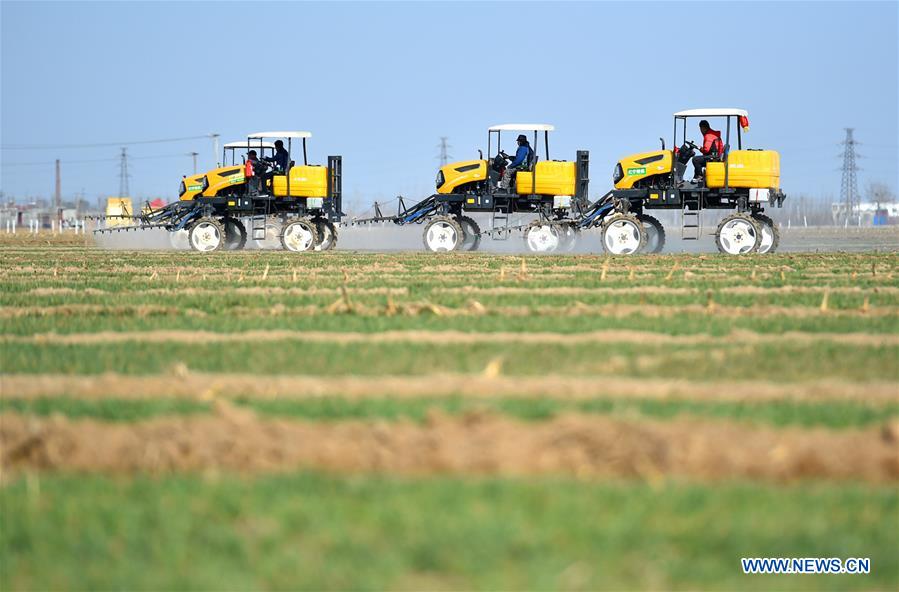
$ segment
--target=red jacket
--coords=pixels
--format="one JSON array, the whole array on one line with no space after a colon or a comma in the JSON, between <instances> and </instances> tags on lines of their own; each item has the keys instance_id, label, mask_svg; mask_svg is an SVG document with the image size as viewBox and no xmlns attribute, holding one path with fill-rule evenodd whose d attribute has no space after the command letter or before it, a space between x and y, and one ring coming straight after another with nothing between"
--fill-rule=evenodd
<instances>
[{"instance_id":1,"label":"red jacket","mask_svg":"<svg viewBox=\"0 0 899 592\"><path fill-rule=\"evenodd\" d=\"M704 136L702 151L702 153L707 155L713 152L717 152L718 155L723 155L724 149L720 131L717 131L710 128L708 132Z\"/></svg>"}]
</instances>

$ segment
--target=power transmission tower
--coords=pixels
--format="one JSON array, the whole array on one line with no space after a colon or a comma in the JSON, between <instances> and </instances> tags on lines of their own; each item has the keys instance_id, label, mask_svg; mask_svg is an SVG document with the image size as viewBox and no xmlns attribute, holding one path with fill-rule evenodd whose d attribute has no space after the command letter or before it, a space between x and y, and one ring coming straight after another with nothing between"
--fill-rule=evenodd
<instances>
[{"instance_id":1,"label":"power transmission tower","mask_svg":"<svg viewBox=\"0 0 899 592\"><path fill-rule=\"evenodd\" d=\"M845 128L846 134L846 139L841 143L844 147L843 158L840 202L845 209L845 217L847 222L851 220L859 205L860 200L860 196L857 183L857 171L859 170L856 164L856 159L858 156L855 151L855 148L859 143L854 140L853 135L854 128Z\"/></svg>"},{"instance_id":2,"label":"power transmission tower","mask_svg":"<svg viewBox=\"0 0 899 592\"><path fill-rule=\"evenodd\" d=\"M121 152L120 169L120 174L119 197L126 197L130 196L129 184L128 180L129 178L127 156L127 149L123 147Z\"/></svg>"},{"instance_id":3,"label":"power transmission tower","mask_svg":"<svg viewBox=\"0 0 899 592\"><path fill-rule=\"evenodd\" d=\"M440 150L440 153L438 157L441 166L446 165L451 157L448 152L448 149L452 147L447 143L448 137L440 137L440 143L438 146Z\"/></svg>"}]
</instances>

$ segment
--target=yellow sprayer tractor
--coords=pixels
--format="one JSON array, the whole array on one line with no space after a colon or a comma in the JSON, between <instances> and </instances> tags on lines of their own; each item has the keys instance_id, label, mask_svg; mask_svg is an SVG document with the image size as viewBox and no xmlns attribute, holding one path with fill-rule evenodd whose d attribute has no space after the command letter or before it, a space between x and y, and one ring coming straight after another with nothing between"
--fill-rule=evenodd
<instances>
[{"instance_id":1,"label":"yellow sprayer tractor","mask_svg":"<svg viewBox=\"0 0 899 592\"><path fill-rule=\"evenodd\" d=\"M246 243L248 232L242 220L249 221L251 237L260 245L270 244L275 237L283 248L290 251L328 250L337 243L336 224L342 216L342 157L330 155L326 166L308 164L307 141L312 133L303 131L275 131L250 134L245 142L226 145L225 151L231 150L232 164L219 167L200 176L186 177L182 180L178 201L134 217L134 225L104 228L94 232L107 232L159 228L175 234L187 230L189 246L198 251L208 252L224 249L242 249ZM287 152L286 168L274 168L273 159L263 160L275 148L270 140L281 140ZM244 149L256 151L259 161L256 167L248 167L245 157L237 165L235 151ZM294 140L301 140L303 162L299 165L294 162ZM253 171L259 167L273 169L260 174Z\"/></svg>"},{"instance_id":2,"label":"yellow sprayer tractor","mask_svg":"<svg viewBox=\"0 0 899 592\"><path fill-rule=\"evenodd\" d=\"M614 231L604 233L603 241L605 249L614 254L662 251L666 234L658 220L644 212L653 208L681 211L683 240L696 240L702 236L701 213L708 209L735 210L720 221L715 232L716 243L720 252L732 255L773 252L778 245L779 233L776 224L763 213L765 206L781 207L785 197L780 187L780 159L777 151L743 148L743 133L749 129L748 112L742 109L716 108L680 111L674 114L674 149L666 149L664 139L660 150L633 154L619 160L613 171L614 188L584 212L579 223L580 228L590 227L594 219L605 219L604 225ZM689 121L710 120L710 131L718 137L720 150L704 148L687 139ZM685 181L684 174L691 159L703 151L706 173L696 181ZM723 140L719 131L711 129L715 125L724 130ZM735 138L736 149L731 148Z\"/></svg>"},{"instance_id":3,"label":"yellow sprayer tractor","mask_svg":"<svg viewBox=\"0 0 899 592\"><path fill-rule=\"evenodd\" d=\"M487 159L479 149L478 159L452 163L441 167L436 177L436 193L408 208L403 198L399 197L397 215L383 216L379 204L374 205L374 216L353 220L354 225L388 220L399 225L423 224L423 240L426 250L433 251L477 250L484 235L497 240L507 239L513 231L523 230L526 245L532 251L552 251L572 244L576 234L575 223L569 217L574 204L587 205L589 155L587 151L577 151L575 161L550 160L549 133L555 127L545 124L503 124L488 128ZM499 185L512 158L502 150L503 132L521 132L530 149L527 160L516 166L508 187ZM514 226L508 222L512 214L532 214L538 217L531 223ZM487 213L491 215L491 228L483 231L469 213ZM491 157L494 145L497 153Z\"/></svg>"}]
</instances>

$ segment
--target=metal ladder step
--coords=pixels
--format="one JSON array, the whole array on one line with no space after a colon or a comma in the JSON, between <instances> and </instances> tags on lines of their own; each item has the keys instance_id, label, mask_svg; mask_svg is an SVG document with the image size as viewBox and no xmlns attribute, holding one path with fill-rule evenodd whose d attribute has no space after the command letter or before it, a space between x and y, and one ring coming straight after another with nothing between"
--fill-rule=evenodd
<instances>
[{"instance_id":1,"label":"metal ladder step","mask_svg":"<svg viewBox=\"0 0 899 592\"><path fill-rule=\"evenodd\" d=\"M682 221L681 236L682 240L699 240L702 235L702 229L700 205L698 201L691 200L689 201L685 200L683 205L682 216ZM693 205L693 210L688 207Z\"/></svg>"},{"instance_id":2,"label":"metal ladder step","mask_svg":"<svg viewBox=\"0 0 899 592\"><path fill-rule=\"evenodd\" d=\"M251 236L254 241L265 240L265 228L266 216L264 215L254 214L251 218Z\"/></svg>"},{"instance_id":3,"label":"metal ladder step","mask_svg":"<svg viewBox=\"0 0 899 592\"><path fill-rule=\"evenodd\" d=\"M491 231L497 230L499 228L507 226L509 218L510 217L508 212L500 209L494 210L492 217ZM511 233L510 231L503 231L490 234L493 240L506 240L510 237Z\"/></svg>"}]
</instances>

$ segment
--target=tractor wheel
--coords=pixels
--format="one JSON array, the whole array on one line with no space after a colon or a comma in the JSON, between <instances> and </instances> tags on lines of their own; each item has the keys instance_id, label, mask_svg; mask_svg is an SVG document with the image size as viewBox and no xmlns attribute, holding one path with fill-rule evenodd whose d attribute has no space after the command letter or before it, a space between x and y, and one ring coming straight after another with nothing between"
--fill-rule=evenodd
<instances>
[{"instance_id":1,"label":"tractor wheel","mask_svg":"<svg viewBox=\"0 0 899 592\"><path fill-rule=\"evenodd\" d=\"M580 238L580 229L570 222L564 222L560 224L560 241L559 250L561 251L570 252L574 250Z\"/></svg>"},{"instance_id":2,"label":"tractor wheel","mask_svg":"<svg viewBox=\"0 0 899 592\"><path fill-rule=\"evenodd\" d=\"M449 216L437 216L429 221L424 228L423 237L424 246L431 252L449 252L457 250L463 244L464 238L464 232L461 225L453 218Z\"/></svg>"},{"instance_id":3,"label":"tractor wheel","mask_svg":"<svg viewBox=\"0 0 899 592\"><path fill-rule=\"evenodd\" d=\"M189 241L192 248L197 251L204 252L210 252L218 250L224 245L225 239L225 231L223 226L219 221L209 217L201 217L191 225L189 233Z\"/></svg>"},{"instance_id":4,"label":"tractor wheel","mask_svg":"<svg viewBox=\"0 0 899 592\"><path fill-rule=\"evenodd\" d=\"M280 223L275 218L270 218L264 223L265 234L263 239L254 239L257 248L263 250L280 250L282 246L280 238L282 227Z\"/></svg>"},{"instance_id":5,"label":"tractor wheel","mask_svg":"<svg viewBox=\"0 0 899 592\"><path fill-rule=\"evenodd\" d=\"M761 213L757 213L752 216L756 221L760 227L761 235L761 241L758 250L758 254L774 253L779 245L779 230L777 226L771 218Z\"/></svg>"},{"instance_id":6,"label":"tractor wheel","mask_svg":"<svg viewBox=\"0 0 899 592\"><path fill-rule=\"evenodd\" d=\"M658 219L650 215L642 214L637 217L641 222L647 235L646 245L643 252L656 254L661 252L664 247L666 238L664 228Z\"/></svg>"},{"instance_id":7,"label":"tractor wheel","mask_svg":"<svg viewBox=\"0 0 899 592\"><path fill-rule=\"evenodd\" d=\"M758 250L762 238L760 226L750 215L742 213L734 213L722 219L716 231L716 243L721 253L733 255L743 255L753 253Z\"/></svg>"},{"instance_id":8,"label":"tractor wheel","mask_svg":"<svg viewBox=\"0 0 899 592\"><path fill-rule=\"evenodd\" d=\"M318 236L318 240L315 247L316 251L327 251L332 249L336 245L338 236L337 230L334 224L330 221L323 218L316 218L314 222Z\"/></svg>"},{"instance_id":9,"label":"tractor wheel","mask_svg":"<svg viewBox=\"0 0 899 592\"><path fill-rule=\"evenodd\" d=\"M603 223L601 230L602 242L606 252L615 255L630 255L638 253L644 248L647 240L647 234L642 223L636 216L629 214L617 214Z\"/></svg>"},{"instance_id":10,"label":"tractor wheel","mask_svg":"<svg viewBox=\"0 0 899 592\"><path fill-rule=\"evenodd\" d=\"M236 218L225 218L223 222L225 233L225 239L224 250L240 250L245 247L247 239L247 232L242 222Z\"/></svg>"},{"instance_id":11,"label":"tractor wheel","mask_svg":"<svg viewBox=\"0 0 899 592\"><path fill-rule=\"evenodd\" d=\"M463 240L459 250L466 251L476 251L479 247L481 239L479 226L475 220L467 216L460 216L456 219L463 231Z\"/></svg>"},{"instance_id":12,"label":"tractor wheel","mask_svg":"<svg viewBox=\"0 0 899 592\"><path fill-rule=\"evenodd\" d=\"M312 250L318 241L318 235L315 225L311 220L303 218L299 218L288 223L283 227L281 235L281 243L286 250L294 252L303 252Z\"/></svg>"},{"instance_id":13,"label":"tractor wheel","mask_svg":"<svg viewBox=\"0 0 899 592\"><path fill-rule=\"evenodd\" d=\"M543 253L554 252L559 248L562 238L562 232L560 226L546 221L535 220L525 228L524 235L525 245L529 251L537 253Z\"/></svg>"},{"instance_id":14,"label":"tractor wheel","mask_svg":"<svg viewBox=\"0 0 899 592\"><path fill-rule=\"evenodd\" d=\"M169 232L169 240L172 247L177 250L185 250L190 248L189 231L185 229Z\"/></svg>"}]
</instances>

